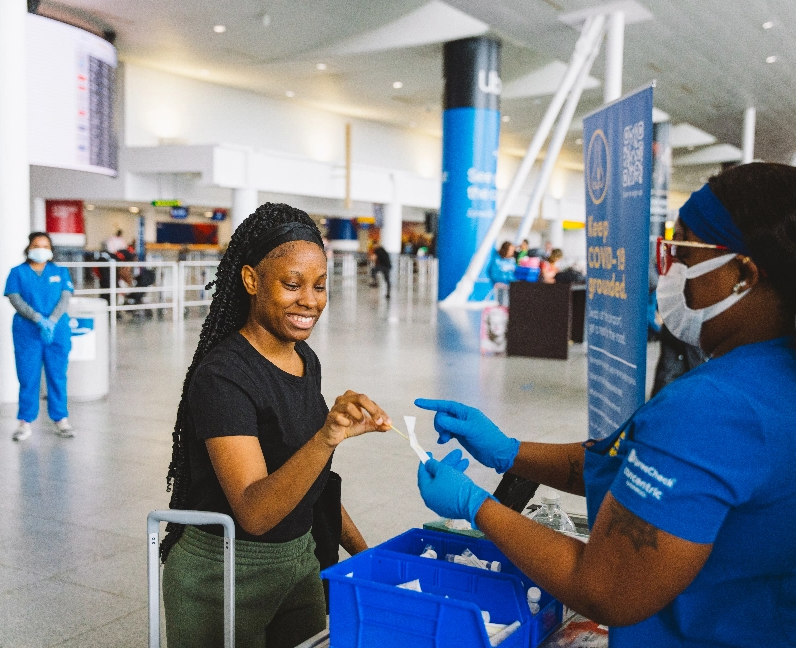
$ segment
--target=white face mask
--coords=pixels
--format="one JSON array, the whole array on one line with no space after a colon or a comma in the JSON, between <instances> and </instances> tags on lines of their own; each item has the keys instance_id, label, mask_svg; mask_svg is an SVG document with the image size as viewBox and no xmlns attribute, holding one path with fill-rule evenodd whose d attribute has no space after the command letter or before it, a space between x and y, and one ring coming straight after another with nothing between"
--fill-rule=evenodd
<instances>
[{"instance_id":1,"label":"white face mask","mask_svg":"<svg viewBox=\"0 0 796 648\"><path fill-rule=\"evenodd\" d=\"M28 251L27 255L29 259L35 263L45 263L49 261L53 258L53 254L51 250L46 248L33 248Z\"/></svg>"},{"instance_id":2,"label":"white face mask","mask_svg":"<svg viewBox=\"0 0 796 648\"><path fill-rule=\"evenodd\" d=\"M731 307L746 295L748 291L731 295L715 304L702 309L691 309L687 305L684 293L686 281L706 274L728 263L738 255L728 254L688 267L681 263L673 263L667 273L659 278L657 290L658 309L666 326L673 335L682 341L693 346L700 346L701 330L703 323L717 316Z\"/></svg>"}]
</instances>

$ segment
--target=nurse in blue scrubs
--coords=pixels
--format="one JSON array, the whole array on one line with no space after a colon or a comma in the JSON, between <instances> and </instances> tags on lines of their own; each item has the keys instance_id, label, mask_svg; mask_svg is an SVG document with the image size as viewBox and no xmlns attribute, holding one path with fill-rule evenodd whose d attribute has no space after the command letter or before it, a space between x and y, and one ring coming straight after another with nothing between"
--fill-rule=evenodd
<instances>
[{"instance_id":1,"label":"nurse in blue scrubs","mask_svg":"<svg viewBox=\"0 0 796 648\"><path fill-rule=\"evenodd\" d=\"M452 401L417 400L418 406L437 411L434 422L442 444L454 437L479 461L501 473L507 471L570 493L585 495L591 532L588 544L553 531L499 504L460 470L461 451L419 466L418 484L426 504L440 515L472 521L519 567L546 590L577 611L609 627L610 648L796 646L796 279L796 167L756 162L727 170L693 194L681 209L673 242L659 241L658 308L669 331L688 344L700 345L710 360L666 386L606 440L570 444L523 443L506 435L480 411Z\"/></svg>"},{"instance_id":2,"label":"nurse in blue scrubs","mask_svg":"<svg viewBox=\"0 0 796 648\"><path fill-rule=\"evenodd\" d=\"M29 244L25 251L27 261L12 269L7 280L4 293L17 311L13 318L12 329L17 374L20 385L18 419L18 426L12 437L14 441L21 441L32 435L31 424L38 416L41 373L43 367L46 375L48 414L55 423L56 435L66 438L74 437L74 430L68 420L67 399L67 375L68 357L71 347L71 335L67 310L70 297L74 289L68 270L52 263L52 245L49 235L43 232L34 232L29 237Z\"/></svg>"}]
</instances>

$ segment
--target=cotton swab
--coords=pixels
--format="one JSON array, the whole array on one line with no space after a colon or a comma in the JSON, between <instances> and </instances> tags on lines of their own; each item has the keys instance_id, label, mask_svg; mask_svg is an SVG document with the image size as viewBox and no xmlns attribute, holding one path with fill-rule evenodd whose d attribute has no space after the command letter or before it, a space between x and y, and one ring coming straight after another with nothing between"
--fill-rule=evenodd
<instances>
[{"instance_id":1,"label":"cotton swab","mask_svg":"<svg viewBox=\"0 0 796 648\"><path fill-rule=\"evenodd\" d=\"M393 426L391 424L391 429L398 433L401 436L408 441L409 441L409 437L399 430Z\"/></svg>"}]
</instances>

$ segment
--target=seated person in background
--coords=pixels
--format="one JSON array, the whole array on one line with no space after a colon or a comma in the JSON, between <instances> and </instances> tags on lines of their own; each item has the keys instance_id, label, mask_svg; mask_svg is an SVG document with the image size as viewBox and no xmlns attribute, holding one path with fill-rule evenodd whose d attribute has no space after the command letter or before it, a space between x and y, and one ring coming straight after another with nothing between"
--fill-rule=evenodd
<instances>
[{"instance_id":1,"label":"seated person in background","mask_svg":"<svg viewBox=\"0 0 796 648\"><path fill-rule=\"evenodd\" d=\"M518 263L521 259L529 255L530 250L529 249L529 243L527 239L524 239L521 243L519 248L515 252L514 257L515 255L515 259Z\"/></svg>"},{"instance_id":2,"label":"seated person in background","mask_svg":"<svg viewBox=\"0 0 796 648\"><path fill-rule=\"evenodd\" d=\"M563 253L560 249L556 248L551 251L551 252L547 260L542 261L541 268L540 280L545 283L555 283L557 275L559 271L558 267L558 263L563 257Z\"/></svg>"},{"instance_id":3,"label":"seated person in background","mask_svg":"<svg viewBox=\"0 0 796 648\"><path fill-rule=\"evenodd\" d=\"M507 284L515 280L514 272L516 267L516 263L514 257L514 245L508 241L504 241L495 256L494 254L488 268L487 274L493 285L500 283Z\"/></svg>"}]
</instances>

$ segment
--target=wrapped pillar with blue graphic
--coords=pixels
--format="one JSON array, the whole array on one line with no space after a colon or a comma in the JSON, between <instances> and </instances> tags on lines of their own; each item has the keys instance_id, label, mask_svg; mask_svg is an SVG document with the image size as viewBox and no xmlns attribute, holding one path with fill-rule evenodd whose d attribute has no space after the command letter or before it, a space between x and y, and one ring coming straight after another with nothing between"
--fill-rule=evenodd
<instances>
[{"instance_id":1,"label":"wrapped pillar with blue graphic","mask_svg":"<svg viewBox=\"0 0 796 648\"><path fill-rule=\"evenodd\" d=\"M439 264L438 299L443 300L454 290L490 226L496 210L496 191L495 180L500 122L499 101L502 85L500 77L500 42L486 37L474 37L444 44L443 157L442 192L437 245ZM472 299L482 299L491 287L484 275L476 284Z\"/></svg>"},{"instance_id":2,"label":"wrapped pillar with blue graphic","mask_svg":"<svg viewBox=\"0 0 796 648\"><path fill-rule=\"evenodd\" d=\"M616 431L645 401L651 171L652 167L652 86L647 87L607 106L584 118L584 170L586 194L588 385L588 405L589 437L601 439Z\"/></svg>"}]
</instances>

